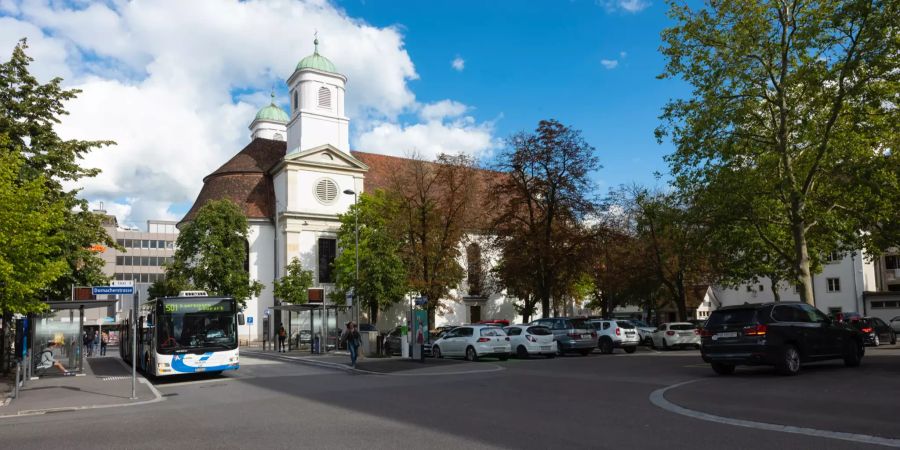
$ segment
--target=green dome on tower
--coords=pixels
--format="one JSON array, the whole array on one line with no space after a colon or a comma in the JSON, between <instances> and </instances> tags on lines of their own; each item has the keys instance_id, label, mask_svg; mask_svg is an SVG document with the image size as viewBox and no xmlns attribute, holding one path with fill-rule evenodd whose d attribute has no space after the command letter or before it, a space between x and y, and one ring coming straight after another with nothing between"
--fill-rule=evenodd
<instances>
[{"instance_id":1,"label":"green dome on tower","mask_svg":"<svg viewBox=\"0 0 900 450\"><path fill-rule=\"evenodd\" d=\"M315 49L313 54L302 59L297 65L295 70L310 69L333 73L338 73L336 68L330 60L318 53L318 39L314 40Z\"/></svg>"},{"instance_id":2,"label":"green dome on tower","mask_svg":"<svg viewBox=\"0 0 900 450\"><path fill-rule=\"evenodd\" d=\"M273 91L271 95L271 103L261 109L256 115L254 120L263 120L281 123L285 124L289 121L289 117L285 111L275 104L275 95Z\"/></svg>"}]
</instances>

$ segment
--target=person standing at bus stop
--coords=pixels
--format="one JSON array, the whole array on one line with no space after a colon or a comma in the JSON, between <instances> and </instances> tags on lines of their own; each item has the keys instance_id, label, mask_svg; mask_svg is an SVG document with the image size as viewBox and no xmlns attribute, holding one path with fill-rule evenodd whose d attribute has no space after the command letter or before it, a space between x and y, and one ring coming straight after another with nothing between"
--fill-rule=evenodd
<instances>
[{"instance_id":1,"label":"person standing at bus stop","mask_svg":"<svg viewBox=\"0 0 900 450\"><path fill-rule=\"evenodd\" d=\"M286 331L282 323L279 328L278 333L277 331L278 337L278 341L279 345L278 352L285 352Z\"/></svg>"},{"instance_id":2,"label":"person standing at bus stop","mask_svg":"<svg viewBox=\"0 0 900 450\"><path fill-rule=\"evenodd\" d=\"M346 343L350 352L351 362L351 367L355 368L358 354L358 349L361 339L355 323L352 321L346 322L346 327L341 336L341 341Z\"/></svg>"},{"instance_id":3,"label":"person standing at bus stop","mask_svg":"<svg viewBox=\"0 0 900 450\"><path fill-rule=\"evenodd\" d=\"M100 354L101 356L105 356L106 354L109 338L108 330L107 332L101 332L100 341Z\"/></svg>"}]
</instances>

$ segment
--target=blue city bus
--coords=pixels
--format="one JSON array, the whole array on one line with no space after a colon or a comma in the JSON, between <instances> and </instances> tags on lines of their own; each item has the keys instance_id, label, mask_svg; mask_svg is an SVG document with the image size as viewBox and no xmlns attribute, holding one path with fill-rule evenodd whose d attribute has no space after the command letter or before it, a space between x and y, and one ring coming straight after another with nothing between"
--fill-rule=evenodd
<instances>
[{"instance_id":1,"label":"blue city bus","mask_svg":"<svg viewBox=\"0 0 900 450\"><path fill-rule=\"evenodd\" d=\"M237 302L231 297L208 297L204 291L183 291L178 296L152 299L140 305L136 319L139 332L137 345L138 367L146 374L153 376L164 376L195 373L216 373L239 369L238 326L243 324L243 314L239 312ZM120 354L124 361L131 364L131 344L132 325L127 319L122 325L122 338L120 342Z\"/></svg>"}]
</instances>

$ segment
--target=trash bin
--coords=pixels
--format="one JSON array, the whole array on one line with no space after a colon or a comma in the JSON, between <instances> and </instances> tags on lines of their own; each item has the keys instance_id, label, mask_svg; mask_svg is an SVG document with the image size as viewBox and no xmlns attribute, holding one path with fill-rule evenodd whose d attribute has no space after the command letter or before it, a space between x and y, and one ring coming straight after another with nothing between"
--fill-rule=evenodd
<instances>
[{"instance_id":1,"label":"trash bin","mask_svg":"<svg viewBox=\"0 0 900 450\"><path fill-rule=\"evenodd\" d=\"M377 341L378 333L375 331L360 331L361 343L360 353L364 356L368 357L372 357L377 356Z\"/></svg>"}]
</instances>

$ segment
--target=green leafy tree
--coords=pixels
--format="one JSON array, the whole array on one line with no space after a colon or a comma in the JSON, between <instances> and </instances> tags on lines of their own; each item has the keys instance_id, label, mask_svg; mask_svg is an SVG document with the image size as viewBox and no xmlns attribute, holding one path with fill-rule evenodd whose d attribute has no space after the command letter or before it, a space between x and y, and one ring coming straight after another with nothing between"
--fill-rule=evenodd
<instances>
[{"instance_id":1,"label":"green leafy tree","mask_svg":"<svg viewBox=\"0 0 900 450\"><path fill-rule=\"evenodd\" d=\"M27 43L23 39L14 49L10 60L0 65L0 133L5 135L2 152L19 155L24 159L18 174L21 183L40 179L44 189L44 202L54 203L61 202L65 205L65 216L63 222L46 231L48 235L59 237L48 258L66 260L68 269L45 287L42 296L57 299L69 297L71 285L87 285L104 283L109 279L102 274L103 260L90 248L96 244L111 246L117 245L103 229L99 217L88 211L87 202L77 197L78 188L66 188L87 177L92 177L100 173L98 169L81 167L80 161L93 149L113 144L113 141L88 141L60 138L54 128L67 113L63 104L75 98L80 91L62 89L62 78L55 78L42 85L29 71L29 65L34 60L26 55Z\"/></svg>"},{"instance_id":2,"label":"green leafy tree","mask_svg":"<svg viewBox=\"0 0 900 450\"><path fill-rule=\"evenodd\" d=\"M187 280L171 271L170 272L167 267L167 272L166 276L152 283L148 290L148 296L151 298L156 298L177 296L180 292L195 289Z\"/></svg>"},{"instance_id":3,"label":"green leafy tree","mask_svg":"<svg viewBox=\"0 0 900 450\"><path fill-rule=\"evenodd\" d=\"M248 299L259 294L263 287L262 283L250 279L248 261L248 233L249 227L246 217L237 205L227 199L211 201L204 205L193 219L184 226L179 235L173 263L167 268L166 277L186 281L198 289L205 290L211 295L232 296L243 307Z\"/></svg>"},{"instance_id":4,"label":"green leafy tree","mask_svg":"<svg viewBox=\"0 0 900 450\"><path fill-rule=\"evenodd\" d=\"M286 267L286 275L282 277L274 283L273 292L275 296L285 302L292 304L304 304L308 302L308 290L313 284L313 272L310 270L304 270L299 259L295 257Z\"/></svg>"},{"instance_id":5,"label":"green leafy tree","mask_svg":"<svg viewBox=\"0 0 900 450\"><path fill-rule=\"evenodd\" d=\"M16 153L0 153L0 310L7 314L37 312L45 308L39 296L46 286L67 270L66 261L56 257L61 236L51 233L61 226L66 214L65 204L61 201L46 202L45 183L41 176L24 182L19 179L20 172L24 166L24 160ZM0 147L7 141L6 136L0 133Z\"/></svg>"},{"instance_id":6,"label":"green leafy tree","mask_svg":"<svg viewBox=\"0 0 900 450\"><path fill-rule=\"evenodd\" d=\"M395 228L391 226L393 218L397 217L398 207L396 200L380 190L370 194L364 193L360 195L358 203L352 206L348 212L340 216L341 226L338 235L341 251L334 263L336 278L336 294L341 302L352 288L359 303L368 311L370 323L377 323L378 312L402 300L410 291L408 283L406 267L401 256L402 241ZM359 281L356 280L356 259L355 232L357 218L359 225Z\"/></svg>"},{"instance_id":7,"label":"green leafy tree","mask_svg":"<svg viewBox=\"0 0 900 450\"><path fill-rule=\"evenodd\" d=\"M726 223L741 234L757 236L732 250L754 258L752 247L763 244L773 261L767 264L779 272L788 268L788 282L799 285L802 300L813 304L812 272L825 253L844 247L860 247L868 235L859 232L895 217L895 202L882 200L879 184L896 185L896 176L888 167L888 158L897 142L900 40L899 35L900 2L865 0L804 2L781 0L738 0L708 3L698 9L671 0L669 14L677 24L663 32L663 53L668 61L663 77L682 79L694 88L691 97L670 102L664 109L658 137L670 136L677 150L668 158L679 189L687 194L703 191L709 207L739 211L742 216ZM712 221L711 228L724 226Z\"/></svg>"}]
</instances>

